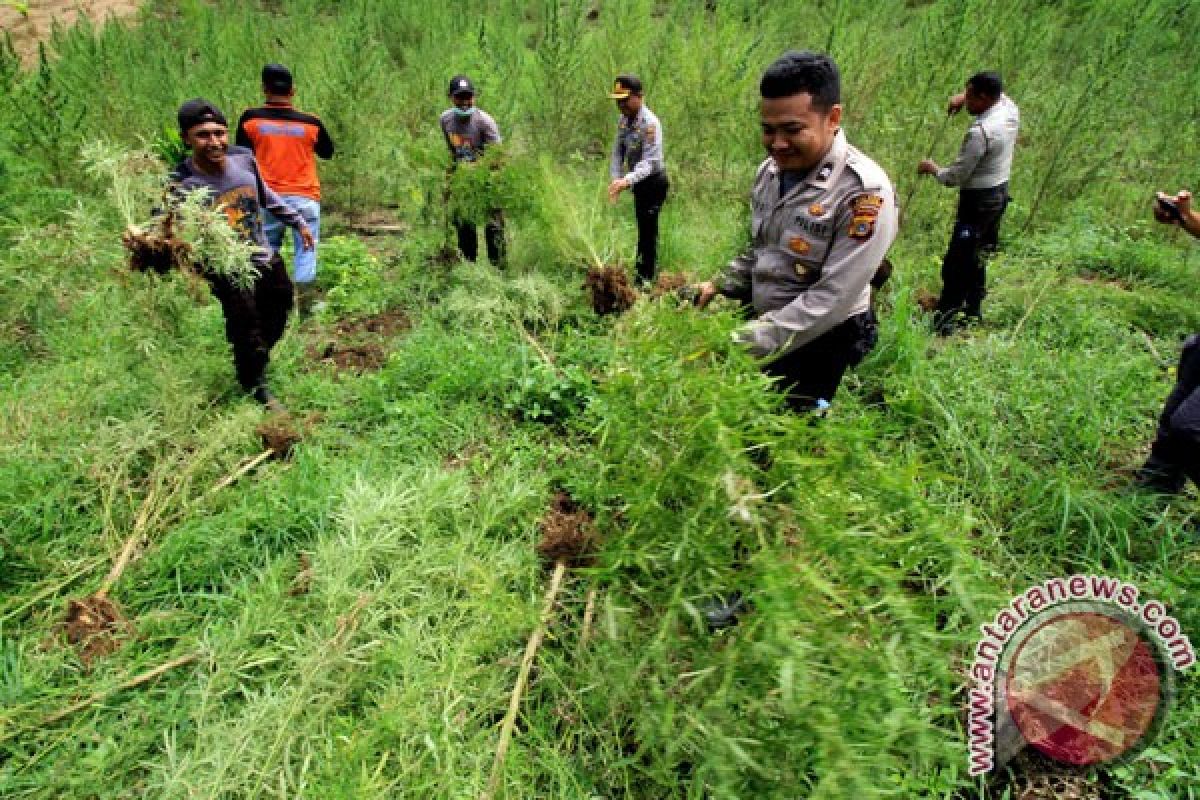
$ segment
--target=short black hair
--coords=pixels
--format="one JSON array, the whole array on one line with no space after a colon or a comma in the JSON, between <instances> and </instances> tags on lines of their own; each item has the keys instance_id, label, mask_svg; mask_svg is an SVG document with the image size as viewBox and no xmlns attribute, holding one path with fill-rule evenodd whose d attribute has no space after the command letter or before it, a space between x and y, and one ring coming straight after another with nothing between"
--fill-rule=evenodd
<instances>
[{"instance_id":1,"label":"short black hair","mask_svg":"<svg viewBox=\"0 0 1200 800\"><path fill-rule=\"evenodd\" d=\"M765 71L760 82L760 93L763 98L788 97L806 92L811 95L813 107L826 111L841 102L840 89L840 75L837 65L828 55L807 51L788 51L775 60Z\"/></svg>"},{"instance_id":2,"label":"short black hair","mask_svg":"<svg viewBox=\"0 0 1200 800\"><path fill-rule=\"evenodd\" d=\"M967 86L974 90L977 94L993 98L999 98L1003 92L1003 82L999 73L994 71L982 71L971 76L967 82Z\"/></svg>"}]
</instances>

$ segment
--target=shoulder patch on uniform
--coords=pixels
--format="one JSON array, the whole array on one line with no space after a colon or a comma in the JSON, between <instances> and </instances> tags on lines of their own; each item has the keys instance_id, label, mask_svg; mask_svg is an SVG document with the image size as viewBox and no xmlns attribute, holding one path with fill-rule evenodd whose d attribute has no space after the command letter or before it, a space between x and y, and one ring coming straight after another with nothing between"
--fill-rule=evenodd
<instances>
[{"instance_id":1,"label":"shoulder patch on uniform","mask_svg":"<svg viewBox=\"0 0 1200 800\"><path fill-rule=\"evenodd\" d=\"M646 127L645 131L645 135L648 141L654 141L656 134L656 127L652 124Z\"/></svg>"},{"instance_id":2,"label":"shoulder patch on uniform","mask_svg":"<svg viewBox=\"0 0 1200 800\"><path fill-rule=\"evenodd\" d=\"M851 202L852 217L847 233L850 238L860 241L868 240L873 234L876 222L884 201L880 195L874 194L865 194L855 197Z\"/></svg>"},{"instance_id":3,"label":"shoulder patch on uniform","mask_svg":"<svg viewBox=\"0 0 1200 800\"><path fill-rule=\"evenodd\" d=\"M811 249L811 245L809 241L802 237L798 236L793 236L788 241L788 247L794 254L802 256L808 254Z\"/></svg>"}]
</instances>

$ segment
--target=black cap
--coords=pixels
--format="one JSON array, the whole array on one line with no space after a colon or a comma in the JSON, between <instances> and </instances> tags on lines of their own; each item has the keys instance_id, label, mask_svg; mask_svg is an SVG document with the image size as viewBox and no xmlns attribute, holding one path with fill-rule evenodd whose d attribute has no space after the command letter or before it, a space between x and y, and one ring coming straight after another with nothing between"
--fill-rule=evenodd
<instances>
[{"instance_id":1,"label":"black cap","mask_svg":"<svg viewBox=\"0 0 1200 800\"><path fill-rule=\"evenodd\" d=\"M627 98L631 95L641 95L643 91L643 85L639 78L631 74L624 74L618 76L615 81L613 90L609 96L613 99L623 99Z\"/></svg>"},{"instance_id":2,"label":"black cap","mask_svg":"<svg viewBox=\"0 0 1200 800\"><path fill-rule=\"evenodd\" d=\"M264 88L275 94L285 94L291 91L293 86L293 77L288 68L280 64L267 64L262 71L262 83Z\"/></svg>"},{"instance_id":3,"label":"black cap","mask_svg":"<svg viewBox=\"0 0 1200 800\"><path fill-rule=\"evenodd\" d=\"M194 98L183 103L176 114L181 134L186 137L187 132L192 128L205 122L215 122L227 127L227 121L224 115L210 102L202 98Z\"/></svg>"},{"instance_id":4,"label":"black cap","mask_svg":"<svg viewBox=\"0 0 1200 800\"><path fill-rule=\"evenodd\" d=\"M461 94L465 94L476 95L475 88L469 78L464 75L457 75L451 79L447 93L451 97Z\"/></svg>"}]
</instances>

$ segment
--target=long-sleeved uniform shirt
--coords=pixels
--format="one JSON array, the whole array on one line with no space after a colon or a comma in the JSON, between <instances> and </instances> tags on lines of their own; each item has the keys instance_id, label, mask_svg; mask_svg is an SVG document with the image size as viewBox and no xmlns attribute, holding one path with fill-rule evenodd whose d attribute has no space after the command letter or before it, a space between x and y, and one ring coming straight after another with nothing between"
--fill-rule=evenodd
<instances>
[{"instance_id":1,"label":"long-sleeved uniform shirt","mask_svg":"<svg viewBox=\"0 0 1200 800\"><path fill-rule=\"evenodd\" d=\"M967 189L984 189L996 187L1009 181L1015 146L1019 128L1019 109L1007 95L1003 94L989 110L976 116L966 133L958 155L954 163L936 172L936 179L945 186Z\"/></svg>"},{"instance_id":2,"label":"long-sleeved uniform shirt","mask_svg":"<svg viewBox=\"0 0 1200 800\"><path fill-rule=\"evenodd\" d=\"M266 184L279 194L301 196L320 201L321 193L315 158L330 159L334 154L334 144L321 120L314 115L296 110L290 103L277 103L271 102L262 107L249 109L243 113L238 123L235 140L236 145L252 149Z\"/></svg>"},{"instance_id":3,"label":"long-sleeved uniform shirt","mask_svg":"<svg viewBox=\"0 0 1200 800\"><path fill-rule=\"evenodd\" d=\"M611 156L610 175L613 179L624 177L631 186L655 174L665 173L662 126L658 119L644 104L633 118L622 115L618 122L617 132Z\"/></svg>"},{"instance_id":4,"label":"long-sleeved uniform shirt","mask_svg":"<svg viewBox=\"0 0 1200 800\"><path fill-rule=\"evenodd\" d=\"M175 191L190 191L198 188L207 190L212 204L221 206L231 226L247 240L257 245L252 259L261 272L267 267L271 255L259 211L264 207L291 228L304 227L304 219L284 203L282 199L264 183L253 154L247 149L233 145L227 152L223 173L213 176L196 169L190 157L179 163L170 175L170 183Z\"/></svg>"},{"instance_id":5,"label":"long-sleeved uniform shirt","mask_svg":"<svg viewBox=\"0 0 1200 800\"><path fill-rule=\"evenodd\" d=\"M758 316L736 335L755 356L781 355L804 346L852 316L870 310L870 282L897 235L898 222L895 192L887 175L874 161L847 143L844 133L839 130L826 157L781 195L781 172L770 157L759 166L752 194L752 246L729 264L718 286L721 293L750 303Z\"/></svg>"},{"instance_id":6,"label":"long-sleeved uniform shirt","mask_svg":"<svg viewBox=\"0 0 1200 800\"><path fill-rule=\"evenodd\" d=\"M463 117L452 108L445 111L441 114L439 122L452 156L455 162L472 162L478 159L489 144L496 144L502 141L499 129L494 119L487 113L477 108L469 116Z\"/></svg>"}]
</instances>

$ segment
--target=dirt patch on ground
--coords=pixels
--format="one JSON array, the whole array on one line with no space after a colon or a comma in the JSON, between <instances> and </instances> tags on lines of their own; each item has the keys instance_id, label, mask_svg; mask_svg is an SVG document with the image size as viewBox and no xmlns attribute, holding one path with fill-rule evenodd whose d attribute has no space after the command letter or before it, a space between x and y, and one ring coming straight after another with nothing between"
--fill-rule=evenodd
<instances>
[{"instance_id":1,"label":"dirt patch on ground","mask_svg":"<svg viewBox=\"0 0 1200 800\"><path fill-rule=\"evenodd\" d=\"M115 601L103 594L98 594L86 598L70 600L62 627L66 634L67 642L76 648L85 666L90 666L94 660L116 651L133 632L133 626Z\"/></svg>"},{"instance_id":2,"label":"dirt patch on ground","mask_svg":"<svg viewBox=\"0 0 1200 800\"><path fill-rule=\"evenodd\" d=\"M382 346L376 343L352 344L342 344L330 342L321 347L315 346L309 350L310 357L323 363L331 365L338 371L349 371L358 373L380 369L386 362L387 355Z\"/></svg>"},{"instance_id":3,"label":"dirt patch on ground","mask_svg":"<svg viewBox=\"0 0 1200 800\"><path fill-rule=\"evenodd\" d=\"M401 331L411 328L411 322L402 309L396 308L383 311L378 314L356 319L339 321L334 327L334 332L340 337L351 337L363 334L372 334L383 337L390 337Z\"/></svg>"},{"instance_id":4,"label":"dirt patch on ground","mask_svg":"<svg viewBox=\"0 0 1200 800\"><path fill-rule=\"evenodd\" d=\"M589 291L592 308L598 315L604 315L623 312L632 307L637 298L637 293L630 285L625 270L618 265L589 268L583 287Z\"/></svg>"},{"instance_id":5,"label":"dirt patch on ground","mask_svg":"<svg viewBox=\"0 0 1200 800\"><path fill-rule=\"evenodd\" d=\"M387 360L387 341L411 326L411 322L402 309L394 308L371 316L339 321L332 329L335 340L316 342L308 348L309 358L334 367L337 372L348 371L358 373L377 370L383 367Z\"/></svg>"},{"instance_id":6,"label":"dirt patch on ground","mask_svg":"<svg viewBox=\"0 0 1200 800\"><path fill-rule=\"evenodd\" d=\"M73 26L83 16L97 23L103 23L111 17L122 17L134 14L142 4L137 0L26 0L26 14L9 5L0 2L0 28L10 36L16 53L27 67L35 62L38 50L38 43L48 40L55 22L65 27Z\"/></svg>"},{"instance_id":7,"label":"dirt patch on ground","mask_svg":"<svg viewBox=\"0 0 1200 800\"><path fill-rule=\"evenodd\" d=\"M561 560L576 566L588 563L597 545L597 536L592 515L587 510L580 507L567 492L559 490L555 495L548 510L539 523L542 535L537 547L539 555L550 564Z\"/></svg>"}]
</instances>

